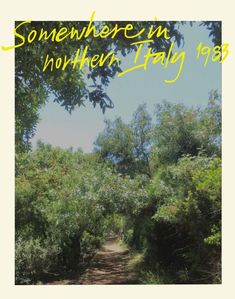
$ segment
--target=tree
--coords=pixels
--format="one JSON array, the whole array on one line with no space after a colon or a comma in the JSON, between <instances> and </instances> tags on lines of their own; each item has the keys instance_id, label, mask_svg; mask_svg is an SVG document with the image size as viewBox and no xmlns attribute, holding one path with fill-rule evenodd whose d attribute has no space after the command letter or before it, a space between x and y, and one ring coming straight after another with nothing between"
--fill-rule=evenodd
<instances>
[{"instance_id":1,"label":"tree","mask_svg":"<svg viewBox=\"0 0 235 299\"><path fill-rule=\"evenodd\" d=\"M201 24L201 26L205 26L209 31L209 35L212 39L212 43L213 42L215 46L220 46L222 42L221 22L222 21L202 21Z\"/></svg>"},{"instance_id":2,"label":"tree","mask_svg":"<svg viewBox=\"0 0 235 299\"><path fill-rule=\"evenodd\" d=\"M16 178L16 258L16 283L25 284L36 282L39 276L48 271L71 269L79 269L81 264L89 261L106 236L120 224L109 222L120 219L120 215L132 215L138 212L147 202L147 193L143 187L143 181L141 177L134 179L120 176L95 154L86 154L79 151L65 150L40 143L36 150L20 154L18 158L18 166Z\"/></svg>"},{"instance_id":3,"label":"tree","mask_svg":"<svg viewBox=\"0 0 235 299\"><path fill-rule=\"evenodd\" d=\"M156 106L156 125L154 130L155 142L155 149L160 163L174 163L181 157L185 154L196 155L200 150L201 145L197 137L197 133L199 128L198 111L191 109L186 108L183 104L172 104L168 102L165 102Z\"/></svg>"},{"instance_id":4,"label":"tree","mask_svg":"<svg viewBox=\"0 0 235 299\"><path fill-rule=\"evenodd\" d=\"M106 126L103 132L99 134L98 138L95 142L95 151L99 153L103 159L111 162L116 167L118 172L123 173L129 173L133 170L135 163L133 152L134 141L132 129L122 121L120 117L111 122L110 120L105 120Z\"/></svg>"},{"instance_id":5,"label":"tree","mask_svg":"<svg viewBox=\"0 0 235 299\"><path fill-rule=\"evenodd\" d=\"M130 46L129 40L125 38L123 31L120 31L115 39L105 39L89 37L80 41L72 40L68 40L68 42L57 44L49 39L45 41L37 41L36 39L31 43L15 49L15 99L16 103L15 107L16 123L16 150L26 150L30 148L30 138L34 135L35 129L39 119L39 109L47 102L49 95L53 95L55 101L71 113L75 108L85 104L88 100L95 106L99 104L104 113L106 108L113 108L113 102L106 93L104 87L108 85L110 81L121 69L119 65L115 64L108 66L96 68L88 68L87 73L77 69L56 70L42 72L42 66L47 53L53 58L74 56L78 48L84 49L85 46L89 46L89 56L99 53L106 54L111 51L115 54L120 54L125 56L132 51L136 51L138 46ZM80 29L83 27L88 26L88 22L50 22L41 21L32 23L20 27L17 31L26 38L32 29L38 32L43 28L49 32L65 27L69 29L73 27ZM157 25L167 28L169 37L174 37L178 45L182 43L183 37L178 28L179 22L159 22L158 20ZM221 41L221 22L200 22L210 30L210 35L216 45ZM161 36L155 39L151 47L155 50L168 52L172 39L166 39ZM120 27L125 27L129 22L94 22L97 32L105 25L114 28L116 24ZM131 22L135 25L133 32L138 32L142 28L148 28L152 25L156 25L156 22L144 21L146 22ZM133 42L147 39L146 32L132 40ZM16 38L16 45L23 41ZM17 27L21 22L16 22Z\"/></svg>"},{"instance_id":6,"label":"tree","mask_svg":"<svg viewBox=\"0 0 235 299\"><path fill-rule=\"evenodd\" d=\"M207 108L203 110L202 109L188 108L181 104L172 104L168 102L165 102L156 106L156 110L155 114L156 118L156 124L154 130L154 145L152 151L152 155L155 156L159 164L175 163L180 158L185 155L197 156L200 151L204 151L205 154L209 156L214 155L219 155L220 151L221 118L220 96L217 91L212 91Z\"/></svg>"},{"instance_id":7,"label":"tree","mask_svg":"<svg viewBox=\"0 0 235 299\"><path fill-rule=\"evenodd\" d=\"M221 279L221 250L220 246L221 238L221 161L219 157L210 158L199 155L196 157L189 156L179 159L177 163L166 167L161 168L154 178L152 184L153 191L158 201L155 214L152 218L155 224L149 233L149 253L154 260L154 255L157 261L163 265L165 269L174 271L174 276L178 276L177 280L182 282L187 281L195 283L218 283Z\"/></svg>"},{"instance_id":8,"label":"tree","mask_svg":"<svg viewBox=\"0 0 235 299\"><path fill-rule=\"evenodd\" d=\"M79 41L70 39L59 44L50 40L42 41L34 40L31 44L22 46L15 49L15 94L16 108L15 112L16 118L16 150L26 150L30 148L30 139L34 134L39 117L39 109L47 102L49 95L53 95L55 101L71 113L77 107L84 105L85 101L89 101L95 106L99 104L103 111L107 108L113 107L113 103L106 93L104 87L108 85L111 79L121 70L119 65L114 63L110 66L106 65L102 67L93 68L89 67L86 74L83 70L68 68L63 71L55 69L51 71L42 72L42 68L46 55L49 54L53 58L64 57L66 54L69 58L74 56L78 48L84 49L87 45L89 48L88 56L102 53L106 54L112 51L116 54L119 53L125 57L128 53L137 49L136 45L130 47L130 41L126 38L121 30L115 39L108 38L104 39L100 38L95 39L90 36ZM54 29L58 30L63 27L70 29L73 27L80 29L83 27L88 26L88 22L45 22L41 21L23 25L16 31L26 38L31 30L35 30L39 33L42 28L50 32ZM183 39L176 27L177 22L158 22L158 25L166 26L170 36L177 36L178 44ZM170 41L160 37L151 46L160 50L167 51L170 45ZM124 27L129 22L115 22L94 22L97 32L105 25L113 28L117 23L119 27ZM138 32L142 27L147 28L156 22L132 22L134 25L134 32ZM134 42L147 37L142 35L132 40ZM16 45L23 41L16 38ZM17 27L21 22L16 22Z\"/></svg>"},{"instance_id":9,"label":"tree","mask_svg":"<svg viewBox=\"0 0 235 299\"><path fill-rule=\"evenodd\" d=\"M133 176L136 174L145 174L150 175L149 164L149 152L151 144L151 130L152 126L151 122L151 118L146 109L146 105L140 105L133 115L133 118L130 124L125 124L120 117L111 122L112 121L107 120L105 129L98 137L95 143L95 151L100 153L101 157L111 162L116 167L118 172Z\"/></svg>"},{"instance_id":10,"label":"tree","mask_svg":"<svg viewBox=\"0 0 235 299\"><path fill-rule=\"evenodd\" d=\"M152 143L152 119L147 110L146 105L147 104L144 104L139 106L135 112L134 112L132 121L131 122L131 127L133 131L134 144L133 147L133 154L135 158L138 168L137 172L144 173L150 175L149 160L149 154Z\"/></svg>"},{"instance_id":11,"label":"tree","mask_svg":"<svg viewBox=\"0 0 235 299\"><path fill-rule=\"evenodd\" d=\"M221 96L218 92L217 90L212 90L210 93L208 104L204 111L202 112L202 116L200 128L201 133L204 137L203 138L208 141L208 143L207 152L211 154L212 155L216 155L221 156L221 135L222 123L221 100Z\"/></svg>"}]
</instances>

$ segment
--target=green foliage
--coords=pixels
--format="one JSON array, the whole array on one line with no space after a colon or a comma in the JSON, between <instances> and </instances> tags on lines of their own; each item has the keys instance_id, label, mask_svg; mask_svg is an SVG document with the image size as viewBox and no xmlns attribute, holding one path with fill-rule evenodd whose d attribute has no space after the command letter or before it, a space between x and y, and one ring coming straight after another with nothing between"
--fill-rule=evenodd
<instances>
[{"instance_id":1,"label":"green foliage","mask_svg":"<svg viewBox=\"0 0 235 299\"><path fill-rule=\"evenodd\" d=\"M16 284L35 284L40 276L57 268L79 270L88 262L106 237L124 234L124 241L133 248L142 251L143 260L140 275L144 283L219 283L221 274L221 182L220 135L221 124L220 99L217 93L212 92L208 106L203 110L188 109L181 105L164 104L157 110L158 121L154 127L144 105L139 107L134 115L133 120L128 126L119 118L112 123L108 121L105 131L98 137L99 153L84 154L80 151L64 150L40 143L36 151L16 154ZM152 178L142 174L146 169L140 161L152 166ZM155 156L151 155L155 148L157 135L157 150Z\"/></svg>"},{"instance_id":2,"label":"green foliage","mask_svg":"<svg viewBox=\"0 0 235 299\"><path fill-rule=\"evenodd\" d=\"M155 160L155 165L168 164L175 163L180 158L185 155L197 156L202 150L207 156L220 155L221 115L221 101L220 97L216 91L212 90L207 108L203 110L202 109L188 108L181 104L172 104L168 102L165 102L156 106L156 125L154 129L154 146L152 149L151 155Z\"/></svg>"},{"instance_id":3,"label":"green foliage","mask_svg":"<svg viewBox=\"0 0 235 299\"><path fill-rule=\"evenodd\" d=\"M62 106L71 113L77 107L83 106L89 101L94 106L99 105L103 112L108 108L113 108L114 104L106 93L105 88L116 74L122 70L118 64L93 69L89 67L86 74L83 70L68 68L63 71L55 69L56 70L42 72L42 68L47 54L50 53L50 57L54 58L65 57L65 55L69 58L73 57L78 49L78 42L72 39L58 44L49 39L45 42L35 39L29 46L26 44L15 49L15 101L16 133L15 135L17 152L26 151L30 149L30 138L34 135L37 124L39 120L39 110L48 100L49 96L53 96L53 100ZM102 53L106 54L112 51L115 55L119 55L125 56L129 53L137 50L137 46L130 46L130 41L126 38L121 30L115 39L109 38L105 39L89 37L85 39L79 40L79 47L83 48L89 46L89 56ZM17 32L26 38L32 29L38 32L43 29L49 33L54 29L58 30L64 26L69 30L73 27L79 30L88 25L88 22L81 21L76 22L54 21L36 21L26 24L17 29ZM209 31L210 36L215 45L221 45L221 22L201 22L201 25L206 27ZM169 36L176 40L178 47L183 43L183 37L178 28L179 22L162 22L158 21L157 24L167 28ZM155 50L168 52L172 39L167 40L162 37L158 37L150 46ZM128 22L100 21L94 23L95 27L98 32L106 25L112 28L117 24L121 27L125 27ZM142 22L132 22L135 28L135 32L139 32L141 28L148 28L152 25L156 25L156 22L146 21ZM133 42L147 39L146 32L131 41ZM16 37L15 45L19 44L22 41ZM16 26L22 22L17 21Z\"/></svg>"},{"instance_id":4,"label":"green foliage","mask_svg":"<svg viewBox=\"0 0 235 299\"><path fill-rule=\"evenodd\" d=\"M155 213L152 217L154 224L148 238L148 254L147 258L153 262L154 256L156 257L155 266L165 268L178 282L205 283L215 283L219 281L220 273L220 242L221 220L221 162L219 158L208 158L200 155L196 157L188 156L180 159L176 165L171 165L158 171L150 186L150 192L158 198L158 202Z\"/></svg>"},{"instance_id":5,"label":"green foliage","mask_svg":"<svg viewBox=\"0 0 235 299\"><path fill-rule=\"evenodd\" d=\"M104 132L100 134L95 144L96 146L96 152L99 152L102 158L104 158L113 163L117 165L118 171L122 173L128 173L128 167L130 164L134 164L134 158L132 153L133 149L133 142L134 144L133 136L131 128L122 121L121 118L117 118L112 122L106 119L106 126Z\"/></svg>"},{"instance_id":6,"label":"green foliage","mask_svg":"<svg viewBox=\"0 0 235 299\"><path fill-rule=\"evenodd\" d=\"M150 175L149 162L149 152L151 141L151 133L152 127L151 118L146 108L146 105L140 105L133 115L133 118L130 124L125 124L120 117L111 122L112 121L107 120L105 129L98 137L95 143L95 149L101 156L103 158L111 162L116 168L119 173L133 176L137 174L143 174Z\"/></svg>"},{"instance_id":7,"label":"green foliage","mask_svg":"<svg viewBox=\"0 0 235 299\"><path fill-rule=\"evenodd\" d=\"M44 272L50 269L52 265L56 262L56 259L61 249L54 244L47 244L48 239L44 242L38 238L34 238L26 239L18 237L16 242L15 251L15 257L16 263L15 274L16 272L15 278L16 284L26 284L35 283L36 281L37 274Z\"/></svg>"},{"instance_id":8,"label":"green foliage","mask_svg":"<svg viewBox=\"0 0 235 299\"><path fill-rule=\"evenodd\" d=\"M106 128L98 137L94 154L84 154L80 151L64 150L39 143L37 150L30 152L30 139L34 134L39 118L39 111L50 98L62 106L70 113L77 107L84 106L88 101L95 107L99 105L103 112L108 108L113 108L114 104L105 91L110 81L122 69L116 64L99 68L87 68L86 73L78 68L42 72L42 67L47 53L54 58L67 56L72 57L79 48L89 47L89 56L102 53L106 54L111 51L120 57L137 50L137 46L131 46L121 30L116 39L96 39L89 37L78 42L73 40L58 44L49 40L45 42L35 41L28 46L16 48L15 55L16 181L15 216L16 234L15 232L16 284L29 284L36 283L42 274L60 269L65 270L78 270L91 259L106 237L124 233L124 240L133 248L141 251L142 267L141 272L143 283L219 283L221 279L221 110L221 98L217 91L211 91L208 106L204 109L189 108L179 104L175 105L166 102L157 106L153 123L145 105L139 106L129 124L125 124L120 117L113 122L106 120ZM32 22L32 23L19 29L20 33L25 36L33 29L39 31L43 28L49 31L65 26L69 29L73 27L80 29L89 22ZM216 45L221 45L221 22L201 22L209 31L212 42ZM184 38L178 30L178 22L157 22L167 28L169 36L174 37L179 47ZM154 50L168 52L172 39L158 38L150 45ZM128 22L94 22L98 32L104 24L112 28L116 23L123 28ZM148 28L156 22L133 22L136 32L144 27ZM147 36L141 35L132 41L145 40Z\"/></svg>"},{"instance_id":9,"label":"green foliage","mask_svg":"<svg viewBox=\"0 0 235 299\"><path fill-rule=\"evenodd\" d=\"M91 36L78 41L69 39L65 42L58 44L49 39L46 42L34 40L29 47L27 44L21 47L15 48L15 88L16 110L16 147L17 151L28 150L30 147L30 138L34 135L35 129L39 119L39 110L47 101L50 96L70 113L76 108L85 105L88 101L94 106L99 105L103 112L108 108L113 108L113 102L106 93L105 88L116 74L121 71L120 66L116 64L109 66L93 68L88 67L86 72L77 68L67 68L64 71L56 69L49 71L42 72L43 65L46 55L50 53L50 57L54 58L65 57L65 55L69 58L73 57L79 48L84 49L85 45L89 47L89 51L88 56L91 57L96 54L108 54L111 50L116 55L126 56L129 52L136 51L137 46L130 46L130 41L126 39L123 32L120 32L115 39L108 38L104 39L98 38L95 39ZM50 33L54 29L58 30L63 27L68 28L68 32L73 26L79 30L88 25L89 22L39 21L18 27L18 32L26 38L31 30L35 30L39 33L42 28ZM176 36L179 45L182 40L182 36L176 27L177 22L157 22L167 28L170 36ZM152 47L167 52L170 46L171 40L167 40L162 37L156 39ZM117 23L120 27L124 27L129 22L94 22L97 32L101 30L102 26L107 25L112 29ZM139 32L141 28L149 28L155 22L134 22L135 32ZM142 35L131 41L146 40L146 35ZM16 45L21 42L16 37ZM15 22L17 26L21 22Z\"/></svg>"},{"instance_id":10,"label":"green foliage","mask_svg":"<svg viewBox=\"0 0 235 299\"><path fill-rule=\"evenodd\" d=\"M147 199L141 209L135 214L126 216L124 231L125 235L124 239L133 249L142 251L144 255L144 264L140 274L144 283L157 283L159 279L165 283L220 283L221 279L221 161L220 157L221 151L221 99L216 91L211 91L208 107L201 109L188 108L182 105L175 105L166 102L158 106L156 111L157 121L150 132L149 149L149 164L151 171L152 179L146 181L144 187L147 193Z\"/></svg>"},{"instance_id":11,"label":"green foliage","mask_svg":"<svg viewBox=\"0 0 235 299\"><path fill-rule=\"evenodd\" d=\"M147 199L147 193L143 187L143 181L140 176L134 180L127 177L120 177L104 163L99 162L98 157L94 154L84 154L79 151L64 150L39 143L38 150L26 154L18 155L16 163L16 277L16 283L22 284L36 281L38 276L58 266L69 269L79 269L80 264L89 260L102 243L105 236L118 227L118 218L113 214L135 214L141 209ZM117 221L113 225L109 225L113 220Z\"/></svg>"}]
</instances>

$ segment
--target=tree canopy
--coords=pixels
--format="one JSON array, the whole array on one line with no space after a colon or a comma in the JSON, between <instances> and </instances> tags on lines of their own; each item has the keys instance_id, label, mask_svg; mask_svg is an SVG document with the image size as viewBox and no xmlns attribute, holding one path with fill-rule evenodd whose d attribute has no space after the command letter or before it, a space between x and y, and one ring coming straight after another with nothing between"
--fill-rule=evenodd
<instances>
[{"instance_id":1,"label":"tree canopy","mask_svg":"<svg viewBox=\"0 0 235 299\"><path fill-rule=\"evenodd\" d=\"M35 40L31 43L15 49L15 105L16 127L16 150L26 150L30 148L30 139L34 134L39 118L39 110L48 100L49 96L53 97L53 100L62 106L71 113L75 108L86 104L87 101L95 106L99 105L104 112L106 108L112 108L113 104L112 100L107 94L105 88L116 74L121 71L122 65L115 64L94 68L89 67L84 70L68 68L63 71L55 69L42 72L42 68L45 57L48 53L52 58L65 57L73 57L78 48L84 49L85 45L89 47L89 56L99 53L107 54L111 51L115 54L125 56L129 53L137 49L136 45L130 46L129 40L125 38L123 31L120 31L115 39L108 38L104 39L100 38L93 39L91 35L85 39L77 41L72 39L58 44L49 39L44 41ZM81 22L41 21L26 24L18 29L20 35L26 37L33 30L39 31L43 28L49 32L55 29L59 29L63 27L70 28L75 27L80 29L85 26L88 26L88 22L80 21ZM183 37L179 30L179 22L159 22L158 20L157 25L167 28L169 36L175 39L178 45L182 43ZM219 43L220 39L220 22L201 22L202 25L209 29L210 34L215 44ZM172 40L159 37L151 45L152 49L168 52ZM128 22L113 21L107 22L94 22L94 26L99 30L106 25L113 29L117 23L121 27L125 27ZM144 22L132 22L134 25L134 32L138 32L142 28L147 28L157 23L155 22L146 21ZM132 42L147 38L144 35L140 35ZM19 44L18 37L16 37L16 44ZM21 22L16 22L17 27Z\"/></svg>"}]
</instances>

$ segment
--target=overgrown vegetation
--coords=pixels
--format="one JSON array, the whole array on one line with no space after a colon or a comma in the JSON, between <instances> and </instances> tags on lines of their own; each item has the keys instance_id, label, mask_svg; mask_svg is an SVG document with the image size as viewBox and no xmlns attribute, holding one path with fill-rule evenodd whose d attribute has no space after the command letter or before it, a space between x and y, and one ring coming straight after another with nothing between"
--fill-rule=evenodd
<instances>
[{"instance_id":1,"label":"overgrown vegetation","mask_svg":"<svg viewBox=\"0 0 235 299\"><path fill-rule=\"evenodd\" d=\"M95 142L94 153L88 154L78 151L59 149L39 142L37 149L32 152L30 141L35 132L39 117L39 109L48 101L49 95L54 95L54 100L69 112L89 101L94 106L99 105L102 110L113 107L112 101L106 93L105 88L121 68L117 65L101 68L89 68L86 76L79 69L73 70L42 72L43 57L53 48L53 56L74 55L78 47L77 42L71 41L56 48L48 39L47 43L34 42L28 47L18 47L15 52L16 161L15 236L16 284L35 284L46 274L67 271L80 271L90 260L105 239L110 235L121 235L126 243L136 254L133 261L140 274L140 283L221 283L221 110L220 95L215 91L211 92L208 107L201 109L165 102L157 106L152 118L148 112L146 105L139 106L129 124L124 123L121 117L113 121L107 120L105 130L100 134ZM117 39L108 40L88 38L80 41L79 46L89 45L91 55L97 52L108 53L111 49L116 54L124 56L135 50L121 33ZM65 26L69 28L87 26L87 22L44 22L35 22L21 28L21 34L26 35L33 29L39 30L44 27L48 30ZM221 22L200 22L208 31L214 45L221 45ZM179 22L157 22L168 29L169 35L175 38L178 45L182 43L183 37L179 30ZM167 52L172 41L158 37L150 47ZM110 28L117 23L123 27L127 22L111 22L94 22L98 30L106 23ZM152 25L155 22L135 22L135 30Z\"/></svg>"},{"instance_id":2,"label":"overgrown vegetation","mask_svg":"<svg viewBox=\"0 0 235 299\"><path fill-rule=\"evenodd\" d=\"M17 152L16 159L16 284L29 284L36 283L42 274L59 270L78 270L91 258L102 243L111 233L124 235L124 240L133 250L137 250L141 256L141 267L139 266L143 283L220 283L221 279L221 125L221 106L219 93L213 91L210 96L208 106L204 109L184 107L184 105L165 103L158 105L152 119L145 105L140 106L134 114L133 119L129 124L124 123L121 118L106 123L106 127L96 140L94 154L85 154L80 151L66 150L39 143L36 151Z\"/></svg>"}]
</instances>

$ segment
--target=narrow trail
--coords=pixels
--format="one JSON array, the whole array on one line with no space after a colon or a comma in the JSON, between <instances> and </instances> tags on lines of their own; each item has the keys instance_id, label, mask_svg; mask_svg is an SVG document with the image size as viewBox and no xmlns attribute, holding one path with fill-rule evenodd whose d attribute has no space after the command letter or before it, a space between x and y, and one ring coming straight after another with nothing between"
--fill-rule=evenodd
<instances>
[{"instance_id":1,"label":"narrow trail","mask_svg":"<svg viewBox=\"0 0 235 299\"><path fill-rule=\"evenodd\" d=\"M131 271L128 267L128 262L130 258L127 250L120 246L117 240L110 240L105 243L101 249L97 254L92 262L91 266L83 275L80 280L80 284L137 284L137 278L135 273Z\"/></svg>"},{"instance_id":2,"label":"narrow trail","mask_svg":"<svg viewBox=\"0 0 235 299\"><path fill-rule=\"evenodd\" d=\"M49 283L54 284L68 285L72 284L83 285L99 285L122 284L138 284L137 275L128 265L130 258L128 250L122 247L117 239L112 239L107 241L101 248L95 256L91 262L90 266L79 278L75 277L70 277L60 280Z\"/></svg>"}]
</instances>

